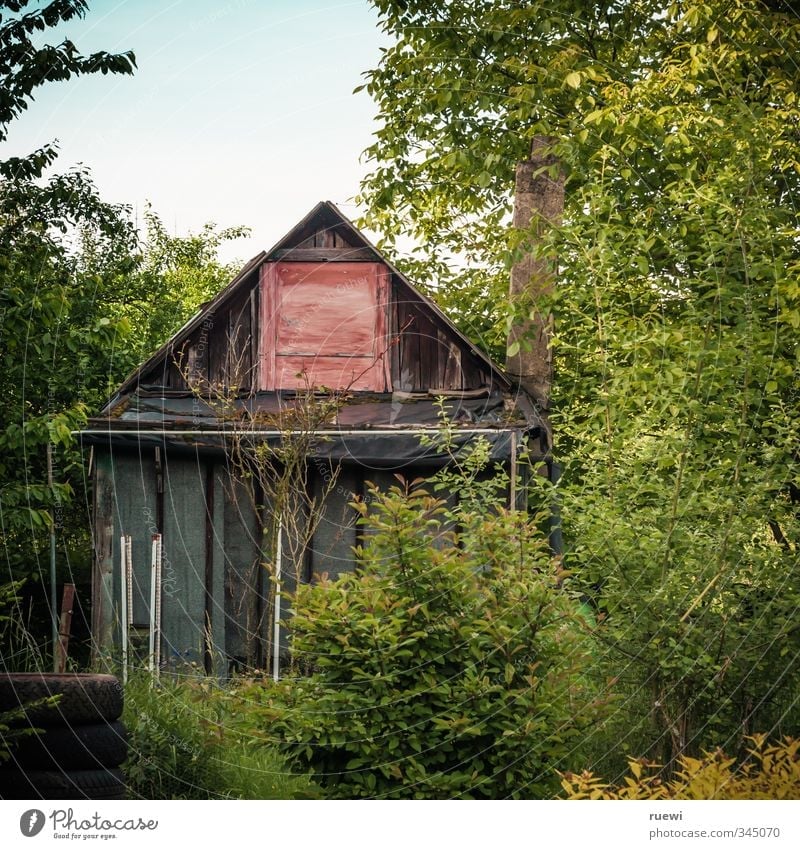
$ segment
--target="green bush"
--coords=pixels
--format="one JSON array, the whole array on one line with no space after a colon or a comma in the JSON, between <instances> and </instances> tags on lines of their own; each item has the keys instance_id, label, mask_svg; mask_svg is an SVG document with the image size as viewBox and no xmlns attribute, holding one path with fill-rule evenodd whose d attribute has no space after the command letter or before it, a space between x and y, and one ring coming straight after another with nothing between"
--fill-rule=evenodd
<instances>
[{"instance_id":1,"label":"green bush","mask_svg":"<svg viewBox=\"0 0 800 849\"><path fill-rule=\"evenodd\" d=\"M209 681L188 679L155 683L146 675L133 677L126 687L124 721L130 733L130 752L124 768L131 797L151 799L211 799L215 798L264 799L314 798L318 793L306 776L292 775L284 759L275 749L257 741L248 741L229 730L228 701L224 689Z\"/></svg>"},{"instance_id":2,"label":"green bush","mask_svg":"<svg viewBox=\"0 0 800 849\"><path fill-rule=\"evenodd\" d=\"M299 587L290 623L294 663L306 676L246 691L247 698L262 700L261 724L334 797L447 798L545 797L555 791L578 737L597 708L581 687L579 671L586 654L577 619L577 607L561 585L565 577L549 554L542 533L525 514L496 509L457 516L462 526L459 538L444 529L457 517L426 491L394 488L386 495L371 489L369 505L359 503L366 542L357 551L358 573Z\"/></svg>"}]
</instances>

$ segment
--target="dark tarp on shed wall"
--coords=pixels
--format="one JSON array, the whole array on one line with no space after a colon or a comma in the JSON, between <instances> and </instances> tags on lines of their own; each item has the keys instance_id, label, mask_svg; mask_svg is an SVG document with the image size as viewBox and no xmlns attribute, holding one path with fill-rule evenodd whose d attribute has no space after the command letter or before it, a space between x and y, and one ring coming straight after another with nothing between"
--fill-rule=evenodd
<instances>
[{"instance_id":1,"label":"dark tarp on shed wall","mask_svg":"<svg viewBox=\"0 0 800 849\"><path fill-rule=\"evenodd\" d=\"M91 426L119 428L132 427L144 430L148 428L231 428L231 412L221 415L220 409L190 392L166 393L163 388L142 385L120 405L113 418L90 419ZM344 429L378 429L388 427L425 427L435 429L441 425L442 407L434 396L393 393L352 393L348 400L343 401L336 414L337 425ZM521 394L513 398L495 388L477 397L447 397L442 403L448 420L456 425L484 427L488 429L510 426L525 429L541 426L541 421L529 401ZM251 396L232 399L233 407L244 412L240 420L269 422L279 431L298 400L293 393L259 393Z\"/></svg>"},{"instance_id":2,"label":"dark tarp on shed wall","mask_svg":"<svg viewBox=\"0 0 800 849\"><path fill-rule=\"evenodd\" d=\"M212 464L213 480L206 483L212 487L211 498L213 503L208 530L211 535L210 563L206 565L206 591L211 594L206 599L207 611L210 615L210 659L211 667L206 666L206 672L212 672L220 677L227 676L229 669L228 652L226 640L226 622L225 577L226 573L224 524L226 472L219 464Z\"/></svg>"},{"instance_id":3,"label":"dark tarp on shed wall","mask_svg":"<svg viewBox=\"0 0 800 849\"><path fill-rule=\"evenodd\" d=\"M224 489L224 520L225 644L229 658L238 665L253 665L257 656L257 641L264 632L263 621L259 629L259 610L267 611L267 603L264 597L266 582L259 549L261 532L252 503L243 486L233 481L227 468L224 473L227 477Z\"/></svg>"},{"instance_id":4,"label":"dark tarp on shed wall","mask_svg":"<svg viewBox=\"0 0 800 849\"><path fill-rule=\"evenodd\" d=\"M164 511L162 585L162 659L167 666L179 666L190 662L203 668L205 651L206 565L206 464L190 458L178 458L168 453L164 468Z\"/></svg>"},{"instance_id":5,"label":"dark tarp on shed wall","mask_svg":"<svg viewBox=\"0 0 800 849\"><path fill-rule=\"evenodd\" d=\"M314 458L356 464L364 468L367 476L372 469L399 469L414 466L436 467L446 465L452 459L447 452L421 443L422 433L408 430L386 431L365 430L353 433L339 433L319 438L314 450ZM112 446L150 452L150 446L165 446L172 453L182 452L193 457L200 453L215 453L222 458L225 452L225 440L223 435L201 431L179 432L159 432L114 430L102 433L82 432L82 445ZM513 433L518 446L526 431L518 429L454 429L451 449L457 457L462 457L472 450L475 440L481 438L489 444L489 462L508 461L511 455ZM259 434L259 438L268 443L277 444L281 437L273 433ZM435 439L438 433L434 430L427 434Z\"/></svg>"},{"instance_id":6,"label":"dark tarp on shed wall","mask_svg":"<svg viewBox=\"0 0 800 849\"><path fill-rule=\"evenodd\" d=\"M204 667L206 611L211 613L213 648L212 671L224 676L232 665L268 663L266 651L272 636L272 586L259 554L261 528L244 488L233 483L230 470L221 457L170 450L164 460L164 543L162 625L162 657L166 666L191 662ZM157 504L154 458L150 447L140 453L115 450L113 456L97 451L98 536L104 512L113 517L111 536L113 555L112 626L119 597L119 534L124 531L133 535L137 586L135 608L137 619L148 625L150 577L150 536L156 528ZM349 502L366 494L366 481L373 481L382 491L399 484L396 473L408 480L433 475L436 467L426 466L371 468L362 464L344 463L328 497L306 557L296 563L305 580L326 572L331 579L354 568L353 546L365 541L366 529L356 525L357 515ZM309 474L317 500L330 476L329 462L314 459ZM292 541L285 539L284 587L293 590ZM206 496L209 483L208 467L213 463L212 523L209 528ZM106 649L119 640L107 631L96 628L97 639ZM211 551L211 594L206 598L207 551ZM446 500L451 507L457 503L458 493L449 493ZM104 567L98 552L98 576ZM281 641L284 650L287 636L282 628ZM430 484L424 484L438 498Z\"/></svg>"},{"instance_id":7,"label":"dark tarp on shed wall","mask_svg":"<svg viewBox=\"0 0 800 849\"><path fill-rule=\"evenodd\" d=\"M99 491L105 489L104 504L97 504L96 527L106 521L110 529L111 559L105 568L110 569L108 580L111 598L101 602L106 623L113 624L116 644L120 639L120 602L122 585L121 566L121 535L131 535L132 571L132 622L134 626L147 626L149 621L149 604L151 585L151 564L152 534L157 532L156 519L156 486L153 448L149 448L141 454L99 452L97 456L96 485ZM103 568L102 564L97 563L95 569Z\"/></svg>"},{"instance_id":8,"label":"dark tarp on shed wall","mask_svg":"<svg viewBox=\"0 0 800 849\"><path fill-rule=\"evenodd\" d=\"M162 597L162 659L167 666L193 662L203 669L205 644L207 546L211 554L211 592L208 605L213 624L212 667L217 671L224 667L223 548L223 504L220 493L213 506L212 536L207 540L207 464L189 456L163 456ZM121 535L132 536L133 627L145 635L149 627L151 583L152 535L158 532L158 501L154 447L148 446L139 452L117 450L96 452L96 501L95 532L97 541L108 539L108 552L98 544L95 561L94 602L97 607L94 637L100 651L120 644ZM131 662L146 663L146 637L141 637L136 647L132 631ZM222 489L219 475L214 489Z\"/></svg>"},{"instance_id":9,"label":"dark tarp on shed wall","mask_svg":"<svg viewBox=\"0 0 800 849\"><path fill-rule=\"evenodd\" d=\"M361 470L352 466L342 465L334 487L321 510L321 517L316 527L311 546L311 567L312 575L321 575L326 572L331 580L343 573L352 571L354 558L352 549L356 544L356 511L349 505L353 498L361 492L362 481ZM323 474L315 474L314 479L314 493L318 504L325 487Z\"/></svg>"}]
</instances>

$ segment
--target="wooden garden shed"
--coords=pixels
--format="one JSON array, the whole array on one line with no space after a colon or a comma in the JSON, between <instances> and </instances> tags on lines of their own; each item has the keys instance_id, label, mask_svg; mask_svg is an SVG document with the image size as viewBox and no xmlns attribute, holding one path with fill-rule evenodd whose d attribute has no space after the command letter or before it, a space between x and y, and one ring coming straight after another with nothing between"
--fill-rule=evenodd
<instances>
[{"instance_id":1,"label":"wooden garden shed","mask_svg":"<svg viewBox=\"0 0 800 849\"><path fill-rule=\"evenodd\" d=\"M360 539L351 500L364 494L368 481L383 488L397 482L394 476L424 477L447 461L447 455L423 437L438 432L441 400L455 429L455 451L481 436L488 442L493 460L512 465L525 437L529 451L543 459L548 451L547 430L533 402L422 294L329 202L321 202L272 249L250 259L231 283L126 380L80 437L92 454L94 561L93 584L93 636L98 652L113 652L120 644L121 538L130 536L132 554L131 620L134 631L147 627L151 605L150 548L153 533L162 541L161 656L164 666L193 663L210 674L225 675L238 664L269 664L271 586L260 560L258 511L238 491L226 448L239 412L260 423L256 435L267 443L286 438L293 403L301 395L338 393L340 402L309 450L308 486L322 493L326 474L336 467L338 484L325 497L319 521L304 550L301 580L325 572L332 576L354 568L353 548ZM211 399L227 391L227 414Z\"/></svg>"}]
</instances>

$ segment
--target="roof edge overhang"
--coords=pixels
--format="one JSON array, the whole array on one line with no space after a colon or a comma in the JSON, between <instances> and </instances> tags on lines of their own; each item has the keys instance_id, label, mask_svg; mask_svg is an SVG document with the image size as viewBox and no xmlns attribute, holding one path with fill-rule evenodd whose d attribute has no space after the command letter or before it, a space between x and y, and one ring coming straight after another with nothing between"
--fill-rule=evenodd
<instances>
[{"instance_id":1,"label":"roof edge overhang","mask_svg":"<svg viewBox=\"0 0 800 849\"><path fill-rule=\"evenodd\" d=\"M445 466L455 458L464 458L472 449L475 439L480 436L488 443L490 462L507 461L519 455L524 437L530 436L528 455L534 461L545 462L548 458L546 449L528 428L467 428L455 430L448 438L446 445L436 444L436 428L416 428L345 430L319 430L318 438L309 454L310 459L353 464L376 469L397 469L411 465L428 466ZM78 433L82 447L100 447L111 451L140 452L148 445L186 455L227 456L233 431L215 430L198 430L138 429L132 430L88 429ZM271 430L247 432L255 440L276 444L294 432ZM430 437L423 441L422 436Z\"/></svg>"}]
</instances>

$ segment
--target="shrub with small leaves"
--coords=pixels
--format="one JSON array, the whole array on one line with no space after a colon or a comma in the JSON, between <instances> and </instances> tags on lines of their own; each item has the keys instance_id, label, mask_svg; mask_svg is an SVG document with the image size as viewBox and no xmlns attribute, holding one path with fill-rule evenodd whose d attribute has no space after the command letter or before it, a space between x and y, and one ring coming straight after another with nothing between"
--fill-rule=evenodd
<instances>
[{"instance_id":1,"label":"shrub with small leaves","mask_svg":"<svg viewBox=\"0 0 800 849\"><path fill-rule=\"evenodd\" d=\"M364 531L356 573L298 588L290 624L295 663L307 676L248 690L246 696L262 701L261 728L282 740L284 749L335 797L438 798L513 798L549 795L558 785L556 769L564 769L578 734L595 710L575 674L585 657L575 606L560 584L565 577L548 553L545 540L529 516L499 508L460 518L461 535L445 530L453 515L424 489L394 487L386 494L372 489L368 500L356 504Z\"/></svg>"}]
</instances>

